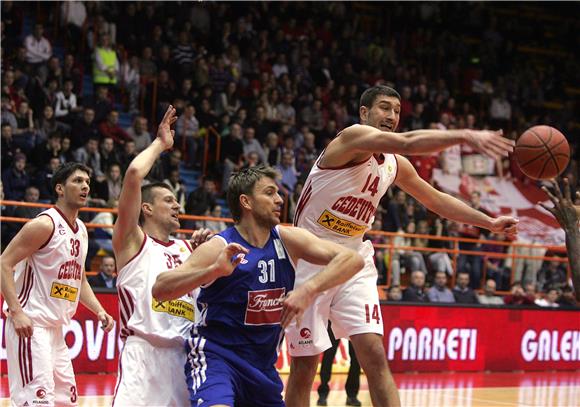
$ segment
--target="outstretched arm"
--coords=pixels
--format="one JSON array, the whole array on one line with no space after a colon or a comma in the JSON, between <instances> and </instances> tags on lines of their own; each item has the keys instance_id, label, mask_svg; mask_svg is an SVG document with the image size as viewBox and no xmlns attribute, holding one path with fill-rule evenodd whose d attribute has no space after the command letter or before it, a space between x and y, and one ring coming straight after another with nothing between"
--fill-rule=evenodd
<instances>
[{"instance_id":1,"label":"outstretched arm","mask_svg":"<svg viewBox=\"0 0 580 407\"><path fill-rule=\"evenodd\" d=\"M141 184L162 152L169 149L173 146L174 131L170 127L177 120L175 108L170 104L158 129L157 138L131 162L125 174L118 207L118 217L114 226L112 242L119 270L136 254L144 238L143 233L138 224L139 216L141 209Z\"/></svg>"},{"instance_id":2,"label":"outstretched arm","mask_svg":"<svg viewBox=\"0 0 580 407\"><path fill-rule=\"evenodd\" d=\"M503 137L501 131L479 131L466 129L462 130L416 130L402 133L386 132L371 126L357 124L344 129L338 138L332 141L326 151L324 165L333 166L356 160L358 156L373 153L387 153L409 155L419 155L440 152L454 145L466 143L476 150L497 160L502 156L507 156L514 148L514 141Z\"/></svg>"},{"instance_id":3,"label":"outstretched arm","mask_svg":"<svg viewBox=\"0 0 580 407\"><path fill-rule=\"evenodd\" d=\"M398 155L397 158L399 169L395 184L411 195L430 210L445 218L459 222L469 224L487 229L493 232L501 232L511 237L517 234L516 228L518 220L504 215L497 218L492 218L482 212L474 209L460 200L439 191L418 176L417 172L406 158Z\"/></svg>"},{"instance_id":4,"label":"outstretched arm","mask_svg":"<svg viewBox=\"0 0 580 407\"><path fill-rule=\"evenodd\" d=\"M295 264L301 259L313 264L326 265L324 269L312 277L303 284L290 292L284 303L281 325L286 328L295 317L299 323L302 315L318 294L322 292L347 281L364 267L364 259L356 252L329 241L321 239L305 229L288 226L280 226L279 229L282 240Z\"/></svg>"},{"instance_id":5,"label":"outstretched arm","mask_svg":"<svg viewBox=\"0 0 580 407\"><path fill-rule=\"evenodd\" d=\"M215 238L200 245L184 263L175 269L167 272L160 273L157 278L152 290L153 297L162 301L176 299L192 291L202 285L210 283L220 277L230 275L243 258L238 255L244 253L248 253L248 250L239 244L233 243L224 246L224 242L221 239Z\"/></svg>"},{"instance_id":6,"label":"outstretched arm","mask_svg":"<svg viewBox=\"0 0 580 407\"><path fill-rule=\"evenodd\" d=\"M565 232L567 253L571 270L577 300L580 301L580 231L579 227L580 217L580 206L574 206L572 202L570 186L567 178L564 178L564 195L556 182L552 181L552 188L554 193L550 192L545 186L542 188L548 195L554 206L550 208L543 204L540 205L553 214ZM580 192L577 193L580 198Z\"/></svg>"}]
</instances>

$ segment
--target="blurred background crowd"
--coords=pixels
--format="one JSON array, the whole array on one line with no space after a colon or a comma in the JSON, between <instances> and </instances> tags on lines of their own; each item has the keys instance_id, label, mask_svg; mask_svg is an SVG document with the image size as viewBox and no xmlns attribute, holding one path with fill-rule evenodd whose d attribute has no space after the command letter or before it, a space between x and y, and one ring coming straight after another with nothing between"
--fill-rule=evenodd
<instances>
[{"instance_id":1,"label":"blurred background crowd","mask_svg":"<svg viewBox=\"0 0 580 407\"><path fill-rule=\"evenodd\" d=\"M359 96L365 88L380 83L395 87L403 97L399 131L419 129L501 128L512 140L533 124L550 124L566 134L573 156L565 173L574 191L578 189L580 69L578 3L482 3L249 2L2 2L2 89L1 158L3 199L31 202L52 202L50 179L57 166L66 161L81 161L93 169L90 206L114 209L121 189L123 174L131 160L151 143L161 116L170 103L178 109L175 149L163 155L147 179L168 182L181 202L184 214L229 217L222 190L232 171L264 162L281 170L280 188L286 200L284 220L290 223L304 181L317 156L340 129L358 122ZM448 253L436 250L448 247L447 240L396 237L396 245L426 248L420 251L377 249L376 260L380 285L388 285L389 300L477 303L536 304L542 306L574 306L573 293L566 276L566 265L558 261L526 262L513 271L509 259L460 255L455 268ZM440 236L479 238L503 241L505 237L438 218L400 190L390 189L377 212L373 230ZM450 175L493 176L530 183L510 157L496 162L461 146L434 156L409 157L422 178L433 183L433 171L438 168ZM95 256L107 287L113 285L114 268L109 263L111 228L93 230L88 270ZM507 254L509 245L461 243L460 249ZM4 206L1 214L29 218L40 212L41 208ZM206 227L218 231L226 227L224 220L183 221L185 228ZM85 222L113 224L113 213L83 213ZM2 223L2 246L10 240L22 224ZM473 191L469 204L479 209L480 194ZM385 236L368 234L375 244L386 243ZM494 296L497 290L511 293L502 298Z\"/></svg>"}]
</instances>

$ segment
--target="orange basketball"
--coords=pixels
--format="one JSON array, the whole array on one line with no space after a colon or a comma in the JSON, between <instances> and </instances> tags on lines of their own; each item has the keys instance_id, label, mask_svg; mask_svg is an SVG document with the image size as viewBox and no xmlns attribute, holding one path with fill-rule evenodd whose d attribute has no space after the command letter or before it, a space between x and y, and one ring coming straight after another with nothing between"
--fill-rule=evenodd
<instances>
[{"instance_id":1,"label":"orange basketball","mask_svg":"<svg viewBox=\"0 0 580 407\"><path fill-rule=\"evenodd\" d=\"M563 172L569 163L570 157L570 147L564 135L558 129L544 125L539 125L527 129L518 139L516 143L515 152L516 159L519 166L523 173L532 179L541 180L554 178Z\"/></svg>"}]
</instances>

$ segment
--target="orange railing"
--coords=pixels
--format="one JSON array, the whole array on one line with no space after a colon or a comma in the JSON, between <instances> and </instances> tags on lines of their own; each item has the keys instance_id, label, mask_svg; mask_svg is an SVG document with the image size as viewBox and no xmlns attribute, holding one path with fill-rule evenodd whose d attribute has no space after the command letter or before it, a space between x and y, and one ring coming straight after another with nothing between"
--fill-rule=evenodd
<instances>
[{"instance_id":1,"label":"orange railing","mask_svg":"<svg viewBox=\"0 0 580 407\"><path fill-rule=\"evenodd\" d=\"M512 259L512 269L511 282L513 282L516 261L529 260L568 262L567 256L543 256L525 255L517 252L518 248L540 249L552 252L558 252L566 254L566 249L562 246L549 246L536 244L479 239L402 233L370 230L367 235L384 237L389 243L373 243L376 250L384 250L388 252L389 260L387 264L387 282L391 281L393 260L396 250L404 250L422 252L445 252L451 256L454 273L451 280L451 285L455 285L457 259L460 254L482 256L489 258ZM452 242L453 248L438 248L397 245L394 241L396 237L415 238ZM511 253L501 253L482 251L459 250L459 242L505 246L511 248ZM51 204L21 202L19 201L0 200L0 206L15 206L49 208L55 206ZM232 224L233 218L218 218L210 216L180 215L179 218L185 220L210 221L221 221ZM0 215L0 222L9 222L26 223L31 219L6 216ZM116 213L117 209L84 207L79 210L83 212L105 212ZM112 228L114 225L104 224L86 223L87 228ZM188 234L193 232L193 229L178 229L176 233ZM571 279L571 270L568 266L568 279Z\"/></svg>"}]
</instances>

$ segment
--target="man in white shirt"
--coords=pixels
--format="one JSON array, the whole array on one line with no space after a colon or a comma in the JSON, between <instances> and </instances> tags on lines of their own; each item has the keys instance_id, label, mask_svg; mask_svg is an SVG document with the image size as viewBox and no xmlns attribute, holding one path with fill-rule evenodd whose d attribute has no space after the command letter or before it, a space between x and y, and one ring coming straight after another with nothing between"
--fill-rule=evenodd
<instances>
[{"instance_id":1,"label":"man in white shirt","mask_svg":"<svg viewBox=\"0 0 580 407\"><path fill-rule=\"evenodd\" d=\"M42 24L37 23L34 28L33 34L27 36L24 41L24 45L26 49L26 61L31 65L32 69L31 73L38 76L44 85L48 74L48 70L46 64L49 59L52 55L52 48L50 42L43 36L44 28Z\"/></svg>"}]
</instances>

